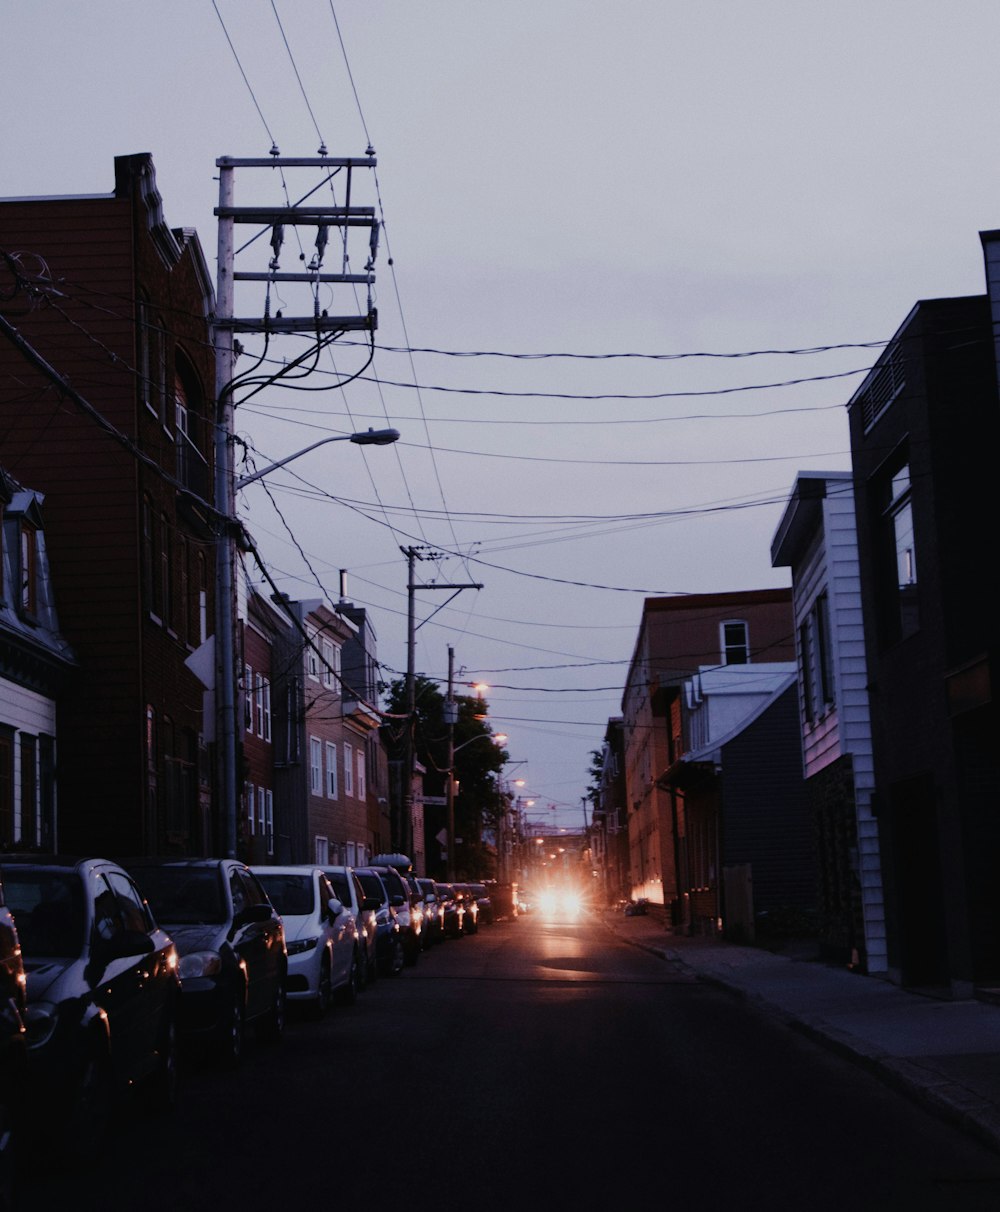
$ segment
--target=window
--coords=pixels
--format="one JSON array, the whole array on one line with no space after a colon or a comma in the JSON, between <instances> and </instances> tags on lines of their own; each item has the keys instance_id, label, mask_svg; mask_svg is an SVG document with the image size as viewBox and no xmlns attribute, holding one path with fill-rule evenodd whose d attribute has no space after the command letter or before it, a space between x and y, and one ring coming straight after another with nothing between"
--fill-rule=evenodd
<instances>
[{"instance_id":1,"label":"window","mask_svg":"<svg viewBox=\"0 0 1000 1212\"><path fill-rule=\"evenodd\" d=\"M186 486L191 487L192 453L189 431L188 401L186 391L179 375L174 381L174 409L176 468L176 478Z\"/></svg>"},{"instance_id":2,"label":"window","mask_svg":"<svg viewBox=\"0 0 1000 1212\"><path fill-rule=\"evenodd\" d=\"M338 798L337 757L336 744L327 741L326 748L327 776L327 794L328 798L334 799Z\"/></svg>"},{"instance_id":3,"label":"window","mask_svg":"<svg viewBox=\"0 0 1000 1212\"><path fill-rule=\"evenodd\" d=\"M257 721L256 725L258 737L264 738L264 677L259 671L255 676L254 693L256 707Z\"/></svg>"},{"instance_id":4,"label":"window","mask_svg":"<svg viewBox=\"0 0 1000 1212\"><path fill-rule=\"evenodd\" d=\"M816 645L818 665L818 679L821 702L824 708L834 705L835 699L829 619L829 606L827 593L822 593L817 598L814 610Z\"/></svg>"},{"instance_id":5,"label":"window","mask_svg":"<svg viewBox=\"0 0 1000 1212\"><path fill-rule=\"evenodd\" d=\"M722 663L726 665L745 664L750 660L748 625L745 621L732 620L721 623L722 653Z\"/></svg>"},{"instance_id":6,"label":"window","mask_svg":"<svg viewBox=\"0 0 1000 1212\"><path fill-rule=\"evenodd\" d=\"M883 643L892 643L913 634L919 628L918 579L913 512L911 471L907 456L897 455L893 463L873 482L874 500L874 526L878 536L879 562L879 610Z\"/></svg>"},{"instance_id":7,"label":"window","mask_svg":"<svg viewBox=\"0 0 1000 1212\"><path fill-rule=\"evenodd\" d=\"M356 784L358 799L366 799L366 752L364 748L359 748L356 753L357 777Z\"/></svg>"},{"instance_id":8,"label":"window","mask_svg":"<svg viewBox=\"0 0 1000 1212\"><path fill-rule=\"evenodd\" d=\"M24 845L34 847L38 844L37 783L37 742L35 737L25 733L20 733L20 806L21 816L20 839Z\"/></svg>"},{"instance_id":9,"label":"window","mask_svg":"<svg viewBox=\"0 0 1000 1212\"><path fill-rule=\"evenodd\" d=\"M317 638L314 632L309 631L307 637L306 662L309 679L318 681L320 678L320 660L317 648Z\"/></svg>"},{"instance_id":10,"label":"window","mask_svg":"<svg viewBox=\"0 0 1000 1212\"><path fill-rule=\"evenodd\" d=\"M159 612L163 624L168 628L172 626L173 620L173 571L172 548L172 534L169 520L165 514L161 518L160 553L160 598L161 608Z\"/></svg>"},{"instance_id":11,"label":"window","mask_svg":"<svg viewBox=\"0 0 1000 1212\"><path fill-rule=\"evenodd\" d=\"M333 643L327 639L322 639L322 681L324 686L332 689L336 689L335 671L336 667L336 649Z\"/></svg>"},{"instance_id":12,"label":"window","mask_svg":"<svg viewBox=\"0 0 1000 1212\"><path fill-rule=\"evenodd\" d=\"M803 701L803 715L806 722L810 724L815 720L815 686L813 672L811 633L808 618L802 622L799 628L799 651L801 670L801 685Z\"/></svg>"},{"instance_id":13,"label":"window","mask_svg":"<svg viewBox=\"0 0 1000 1212\"><path fill-rule=\"evenodd\" d=\"M243 692L244 698L244 729L247 734L253 734L254 728L253 673L252 667L246 663Z\"/></svg>"},{"instance_id":14,"label":"window","mask_svg":"<svg viewBox=\"0 0 1000 1212\"><path fill-rule=\"evenodd\" d=\"M20 597L22 612L33 617L36 613L38 602L38 591L37 550L38 538L36 528L26 521L22 521L20 533L20 574L21 592Z\"/></svg>"},{"instance_id":15,"label":"window","mask_svg":"<svg viewBox=\"0 0 1000 1212\"><path fill-rule=\"evenodd\" d=\"M310 790L312 795L322 795L323 791L322 760L322 742L318 738L310 737Z\"/></svg>"},{"instance_id":16,"label":"window","mask_svg":"<svg viewBox=\"0 0 1000 1212\"><path fill-rule=\"evenodd\" d=\"M13 844L14 806L14 743L13 729L0 725L0 845L8 847Z\"/></svg>"},{"instance_id":17,"label":"window","mask_svg":"<svg viewBox=\"0 0 1000 1212\"><path fill-rule=\"evenodd\" d=\"M272 738L271 729L271 690L270 681L262 677L261 682L261 697L260 701L261 719L259 726L261 730L260 734L265 741L270 743Z\"/></svg>"},{"instance_id":18,"label":"window","mask_svg":"<svg viewBox=\"0 0 1000 1212\"><path fill-rule=\"evenodd\" d=\"M246 783L244 787L244 800L246 807L246 812L248 832L251 837L255 835L256 829L255 791L253 783Z\"/></svg>"},{"instance_id":19,"label":"window","mask_svg":"<svg viewBox=\"0 0 1000 1212\"><path fill-rule=\"evenodd\" d=\"M321 836L314 837L315 861L316 865L321 867L326 866L329 862L329 842L327 837Z\"/></svg>"},{"instance_id":20,"label":"window","mask_svg":"<svg viewBox=\"0 0 1000 1212\"><path fill-rule=\"evenodd\" d=\"M199 643L204 643L208 636L207 581L207 571L205 558L202 553L198 553L196 570L197 578L197 594L198 621L196 632L199 638Z\"/></svg>"},{"instance_id":21,"label":"window","mask_svg":"<svg viewBox=\"0 0 1000 1212\"><path fill-rule=\"evenodd\" d=\"M354 760L353 753L353 747L349 744L345 742L343 746L344 758L344 785L345 795L354 796L353 762Z\"/></svg>"}]
</instances>

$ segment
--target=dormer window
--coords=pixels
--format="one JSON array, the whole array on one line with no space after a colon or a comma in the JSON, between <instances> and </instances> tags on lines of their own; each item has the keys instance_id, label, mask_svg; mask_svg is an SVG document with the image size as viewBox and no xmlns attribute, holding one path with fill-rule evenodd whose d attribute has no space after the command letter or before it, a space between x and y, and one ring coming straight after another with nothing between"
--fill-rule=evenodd
<instances>
[{"instance_id":1,"label":"dormer window","mask_svg":"<svg viewBox=\"0 0 1000 1212\"><path fill-rule=\"evenodd\" d=\"M38 584L37 551L38 537L36 528L26 521L22 521L20 532L20 600L23 613L32 617L36 616L38 603Z\"/></svg>"}]
</instances>

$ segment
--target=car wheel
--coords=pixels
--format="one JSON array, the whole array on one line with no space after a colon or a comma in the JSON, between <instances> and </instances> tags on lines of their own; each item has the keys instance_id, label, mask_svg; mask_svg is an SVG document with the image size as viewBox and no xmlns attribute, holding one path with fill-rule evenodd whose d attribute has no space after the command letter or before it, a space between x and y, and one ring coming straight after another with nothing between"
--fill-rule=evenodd
<instances>
[{"instance_id":1,"label":"car wheel","mask_svg":"<svg viewBox=\"0 0 1000 1212\"><path fill-rule=\"evenodd\" d=\"M87 1059L68 1108L64 1126L63 1150L70 1163L92 1164L95 1158L101 1155L107 1144L107 1136L114 1103L114 1081L110 1058L106 1052L95 1051Z\"/></svg>"},{"instance_id":2,"label":"car wheel","mask_svg":"<svg viewBox=\"0 0 1000 1212\"><path fill-rule=\"evenodd\" d=\"M216 1057L225 1067L234 1068L242 1061L245 1045L245 1012L242 988L234 991L223 1021L219 1025L217 1036Z\"/></svg>"},{"instance_id":3,"label":"car wheel","mask_svg":"<svg viewBox=\"0 0 1000 1212\"><path fill-rule=\"evenodd\" d=\"M277 988L271 1008L264 1017L259 1026L258 1031L259 1039L268 1044L277 1044L282 1038L285 1026L287 1009L285 981L283 977Z\"/></svg>"},{"instance_id":4,"label":"car wheel","mask_svg":"<svg viewBox=\"0 0 1000 1212\"><path fill-rule=\"evenodd\" d=\"M172 1110L177 1103L179 1050L175 1017L172 1009L168 1011L161 1037L157 1067L154 1073L148 1080L143 1092L147 1106L155 1114L163 1114Z\"/></svg>"},{"instance_id":5,"label":"car wheel","mask_svg":"<svg viewBox=\"0 0 1000 1212\"><path fill-rule=\"evenodd\" d=\"M358 989L359 993L364 991L370 983L371 978L368 961L367 949L363 949L358 954Z\"/></svg>"},{"instance_id":6,"label":"car wheel","mask_svg":"<svg viewBox=\"0 0 1000 1212\"><path fill-rule=\"evenodd\" d=\"M391 961L389 974L393 976L398 976L402 973L405 963L405 951L402 937L396 936L393 941L391 955Z\"/></svg>"},{"instance_id":7,"label":"car wheel","mask_svg":"<svg viewBox=\"0 0 1000 1212\"><path fill-rule=\"evenodd\" d=\"M340 1000L343 1005L354 1005L357 999L360 987L360 964L359 955L356 949L352 953L350 969L347 983L340 991Z\"/></svg>"},{"instance_id":8,"label":"car wheel","mask_svg":"<svg viewBox=\"0 0 1000 1212\"><path fill-rule=\"evenodd\" d=\"M332 985L331 964L329 954L327 951L322 958L318 986L318 990L314 1005L314 1010L316 1017L322 1018L329 1012L332 1002Z\"/></svg>"}]
</instances>

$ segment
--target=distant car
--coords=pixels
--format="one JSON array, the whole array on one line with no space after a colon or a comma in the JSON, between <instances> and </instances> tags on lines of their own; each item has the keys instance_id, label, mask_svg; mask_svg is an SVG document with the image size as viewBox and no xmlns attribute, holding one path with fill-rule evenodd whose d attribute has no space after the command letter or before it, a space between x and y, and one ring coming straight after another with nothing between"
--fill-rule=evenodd
<instances>
[{"instance_id":1,"label":"distant car","mask_svg":"<svg viewBox=\"0 0 1000 1212\"><path fill-rule=\"evenodd\" d=\"M283 921L288 962L287 994L290 1000L308 1002L317 1015L326 1015L335 997L349 1005L356 1000L360 982L360 948L357 925L353 913L338 897L328 878L320 868L301 866L251 867Z\"/></svg>"},{"instance_id":2,"label":"distant car","mask_svg":"<svg viewBox=\"0 0 1000 1212\"><path fill-rule=\"evenodd\" d=\"M243 1056L246 1026L253 1024L263 1042L277 1042L283 1034L286 1016L287 961L283 923L259 881L246 864L234 859L189 859L185 860L139 860L129 865L157 917L164 922L177 946L182 987L180 1023L184 1037L226 1064L237 1064Z\"/></svg>"},{"instance_id":3,"label":"distant car","mask_svg":"<svg viewBox=\"0 0 1000 1212\"><path fill-rule=\"evenodd\" d=\"M485 884L481 882L473 882L468 885L478 905L478 921L487 925L494 924L494 909L490 892Z\"/></svg>"},{"instance_id":4,"label":"distant car","mask_svg":"<svg viewBox=\"0 0 1000 1212\"><path fill-rule=\"evenodd\" d=\"M13 1209L17 1159L24 1127L27 1093L26 981L20 944L15 921L5 901L2 884L0 884L0 1209Z\"/></svg>"},{"instance_id":5,"label":"distant car","mask_svg":"<svg viewBox=\"0 0 1000 1212\"><path fill-rule=\"evenodd\" d=\"M435 881L435 885L440 904L442 921L442 937L448 939L455 939L463 937L465 911L464 902L457 897L454 885Z\"/></svg>"},{"instance_id":6,"label":"distant car","mask_svg":"<svg viewBox=\"0 0 1000 1212\"><path fill-rule=\"evenodd\" d=\"M452 886L464 912L462 927L463 934L470 935L477 934L479 927L479 906L475 895L470 885L466 883L457 883Z\"/></svg>"},{"instance_id":7,"label":"distant car","mask_svg":"<svg viewBox=\"0 0 1000 1212\"><path fill-rule=\"evenodd\" d=\"M178 953L170 937L158 926L131 876L116 864L100 858L78 859L8 856L3 860L6 901L17 925L27 982L26 1012L32 1135L74 1160L92 1160L104 1144L114 1104L128 1089L139 1086L155 1109L170 1108L175 1101L177 1074L177 1019L180 991Z\"/></svg>"},{"instance_id":8,"label":"distant car","mask_svg":"<svg viewBox=\"0 0 1000 1212\"><path fill-rule=\"evenodd\" d=\"M426 947L443 940L444 928L444 914L443 907L439 898L435 882L429 878L417 877L415 881L423 902L424 915L423 936Z\"/></svg>"},{"instance_id":9,"label":"distant car","mask_svg":"<svg viewBox=\"0 0 1000 1212\"><path fill-rule=\"evenodd\" d=\"M394 866L372 864L371 869L378 873L389 894L389 902L399 924L404 947L404 962L409 966L415 965L418 961L422 945L421 938L423 915L421 906L404 878Z\"/></svg>"},{"instance_id":10,"label":"distant car","mask_svg":"<svg viewBox=\"0 0 1000 1212\"><path fill-rule=\"evenodd\" d=\"M405 961L405 953L403 933L394 908L390 905L390 894L379 873L373 868L363 867L354 870L365 894L363 908L374 913L376 925L376 961L378 973L396 976L402 972Z\"/></svg>"},{"instance_id":11,"label":"distant car","mask_svg":"<svg viewBox=\"0 0 1000 1212\"><path fill-rule=\"evenodd\" d=\"M360 987L364 988L377 979L377 924L375 911L364 906L365 892L353 868L348 866L327 866L322 868L330 882L338 899L350 910L356 921L359 939L360 971Z\"/></svg>"}]
</instances>

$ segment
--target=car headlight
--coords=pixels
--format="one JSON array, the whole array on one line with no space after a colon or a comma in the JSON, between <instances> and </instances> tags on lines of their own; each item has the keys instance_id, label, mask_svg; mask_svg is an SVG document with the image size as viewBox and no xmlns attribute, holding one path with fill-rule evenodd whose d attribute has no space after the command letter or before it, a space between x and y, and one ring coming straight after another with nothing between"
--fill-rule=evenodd
<instances>
[{"instance_id":1,"label":"car headlight","mask_svg":"<svg viewBox=\"0 0 1000 1212\"><path fill-rule=\"evenodd\" d=\"M201 951L182 955L178 965L178 973L182 981L186 979L215 976L222 970L222 960L219 953L212 951Z\"/></svg>"},{"instance_id":2,"label":"car headlight","mask_svg":"<svg viewBox=\"0 0 1000 1212\"><path fill-rule=\"evenodd\" d=\"M289 956L305 952L316 948L319 942L318 936L295 940L287 943L287 953Z\"/></svg>"},{"instance_id":3,"label":"car headlight","mask_svg":"<svg viewBox=\"0 0 1000 1212\"><path fill-rule=\"evenodd\" d=\"M58 1009L56 1005L44 1001L28 1005L25 1018L26 1024L26 1034L28 1046L32 1048L38 1047L47 1043L53 1034L58 1023Z\"/></svg>"}]
</instances>

